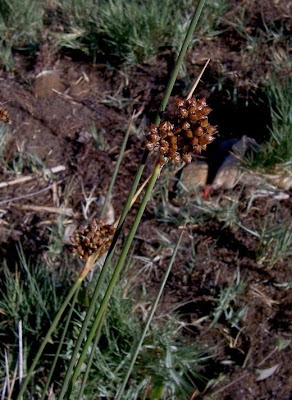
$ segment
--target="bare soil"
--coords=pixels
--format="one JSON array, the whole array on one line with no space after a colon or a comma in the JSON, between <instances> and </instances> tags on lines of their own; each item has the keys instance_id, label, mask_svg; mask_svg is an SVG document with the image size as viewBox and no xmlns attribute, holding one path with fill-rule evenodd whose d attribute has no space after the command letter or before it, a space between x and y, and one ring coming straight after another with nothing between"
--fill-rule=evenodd
<instances>
[{"instance_id":1,"label":"bare soil","mask_svg":"<svg viewBox=\"0 0 292 400\"><path fill-rule=\"evenodd\" d=\"M63 217L63 225L83 222L82 206L91 191L95 197L105 192L118 155L131 113L142 108L144 114L134 124L147 123L154 117L175 59L171 54L162 55L153 65L143 65L125 73L101 63L94 66L69 53L47 58L41 51L33 63L21 54L16 54L17 64L14 74L0 73L0 100L8 110L12 121L5 145L1 163L0 182L9 182L21 176L33 176L30 181L16 183L0 189L1 226L1 256L13 262L16 242L20 241L26 254L42 257L49 245L49 228L57 223L59 216L53 209L62 205L73 211ZM199 388L202 394L192 398L237 399L272 399L289 400L292 392L291 363L291 345L283 351L274 351L276 338L291 339L292 295L287 282L291 281L291 259L280 259L272 268L258 262L258 239L245 231L212 218L195 226L190 223L183 241L183 245L172 271L161 306L165 312L175 308L186 324L185 335L209 348L215 356L201 371L208 380L226 377L204 391L204 384ZM202 43L189 54L188 67L193 78L210 55L212 62L197 90L198 97L205 95L214 110L211 117L213 123L218 125L219 134L222 138L241 137L244 133L262 142L268 135L269 111L261 85L261 78L272 73L267 46L255 64L242 53L243 40L231 29L224 34ZM270 198L255 199L251 208L247 207L251 189L238 187L226 194L231 197L240 192L239 219L244 226L252 228L254 222L268 217L281 223L291 218L292 204L291 196L281 201ZM150 258L154 257L161 242L157 230L177 239L179 232L176 225L158 222L154 212L155 200L151 200L137 235L137 254ZM213 327L204 317L213 314L221 288L234 284L238 268L245 287L234 307L238 310L247 304L246 314L240 322L240 329L231 326L223 315ZM112 200L116 215L120 214L143 150L144 138L132 132ZM149 290L155 290L169 259L169 253L161 257L156 269L148 279ZM188 90L186 80L181 76L175 85L173 96L180 96ZM269 368L276 365L277 369L270 377L257 382L257 369ZM279 11L264 4L261 12L274 23ZM44 176L43 169L64 166L64 170L55 174L54 179ZM97 146L90 132L92 125L105 142ZM226 77L222 91L216 89L219 74ZM194 240L196 257L193 265L190 239ZM149 161L142 177L147 178L152 167ZM37 154L41 162L31 161L30 154ZM236 103L229 95L237 88ZM254 24L250 29L260 26L255 12ZM89 216L94 216L94 203ZM15 164L19 170L19 175L15 175ZM53 267L60 268L60 260Z\"/></svg>"}]
</instances>

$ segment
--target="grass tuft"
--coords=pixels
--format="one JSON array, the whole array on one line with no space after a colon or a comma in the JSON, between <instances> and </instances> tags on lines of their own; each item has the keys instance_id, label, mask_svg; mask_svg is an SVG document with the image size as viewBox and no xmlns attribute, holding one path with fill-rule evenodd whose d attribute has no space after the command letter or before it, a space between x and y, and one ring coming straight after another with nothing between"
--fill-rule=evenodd
<instances>
[{"instance_id":1,"label":"grass tuft","mask_svg":"<svg viewBox=\"0 0 292 400\"><path fill-rule=\"evenodd\" d=\"M19 353L18 345L19 341L17 326L21 320L22 325L23 355L23 375L26 375L26 366L30 364L33 357L52 321L55 314L61 306L66 289L68 289L69 283L66 278L59 276L57 271L49 272L44 263L33 264L28 261L20 247L18 250L19 259L13 272L3 260L0 271L0 276L2 289L0 295L0 324L1 340L0 379L2 383L5 379L4 356L4 349L8 349L9 358L15 361L11 363L11 370L15 368L15 362L18 359ZM42 364L42 369L48 368L50 361L50 357L47 357ZM56 333L59 333L60 325Z\"/></svg>"},{"instance_id":2,"label":"grass tuft","mask_svg":"<svg viewBox=\"0 0 292 400\"><path fill-rule=\"evenodd\" d=\"M66 295L70 283L67 279L49 271L42 263L35 265L27 261L20 248L16 271L10 271L5 263L1 264L0 275L4 290L0 293L0 327L2 345L0 363L0 384L3 388L7 377L7 363L11 381L16 364L19 354L18 322L22 320L23 360L23 375L26 375L26 366L30 364L35 352ZM204 350L200 350L198 344L193 344L182 338L178 321L174 318L163 318L158 314L153 320L132 373L131 384L126 390L125 398L138 398L148 389L151 395L162 389L162 399L174 399L183 394L190 395L196 386L197 380L202 378L200 372L201 365L205 364L208 356ZM139 301L123 277L121 284L117 285L109 304L107 315L100 339L100 346L96 350L84 394L84 399L91 399L97 388L99 396L113 397L121 384L130 361L133 346L139 339L144 327L144 315L140 315ZM57 395L63 362L70 357L74 349L74 342L79 333L89 297L98 275L93 275L93 281L87 280L85 288L80 293L65 341L54 377L53 390ZM42 373L32 381L29 392L31 396L39 396L43 385L43 377L46 376L58 345L57 335L61 332L63 324L60 322L47 351L43 355L40 363ZM5 356L4 349L8 349Z\"/></svg>"},{"instance_id":3,"label":"grass tuft","mask_svg":"<svg viewBox=\"0 0 292 400\"><path fill-rule=\"evenodd\" d=\"M44 2L36 0L2 0L0 3L0 65L2 64L5 68L9 70L13 69L12 49L24 50L36 50L39 42L39 38L43 28Z\"/></svg>"},{"instance_id":4,"label":"grass tuft","mask_svg":"<svg viewBox=\"0 0 292 400\"><path fill-rule=\"evenodd\" d=\"M243 292L245 288L245 284L241 279L239 270L237 270L236 276L236 280L235 284L231 284L226 287L221 289L217 302L217 305L213 313L213 320L210 326L216 325L221 317L224 317L224 319L231 328L236 328L240 331L240 322L245 315L248 307L249 306L245 305L239 309L237 305L238 299Z\"/></svg>"},{"instance_id":5,"label":"grass tuft","mask_svg":"<svg viewBox=\"0 0 292 400\"><path fill-rule=\"evenodd\" d=\"M248 167L257 171L270 173L277 172L282 169L292 174L292 132L291 128L292 122L292 79L288 78L283 82L274 79L269 84L267 94L271 109L271 118L270 137L268 141L262 144L258 152L246 158L246 163Z\"/></svg>"}]
</instances>

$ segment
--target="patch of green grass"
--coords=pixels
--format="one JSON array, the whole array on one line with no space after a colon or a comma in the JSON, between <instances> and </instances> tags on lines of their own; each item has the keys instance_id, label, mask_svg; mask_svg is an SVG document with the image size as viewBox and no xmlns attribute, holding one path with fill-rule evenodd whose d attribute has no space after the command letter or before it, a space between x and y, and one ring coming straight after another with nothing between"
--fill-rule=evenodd
<instances>
[{"instance_id":1,"label":"patch of green grass","mask_svg":"<svg viewBox=\"0 0 292 400\"><path fill-rule=\"evenodd\" d=\"M195 6L193 0L179 0L175 3L171 0L149 0L145 2L141 0L128 1L124 0L60 0L52 4L48 4L44 1L28 0L1 0L0 5L0 64L9 71L14 68L13 49L30 50L36 51L42 41L42 34L55 36L57 48L68 48L81 51L95 59L101 54L106 55L107 59L116 60L132 66L144 62L151 62L160 53L165 51L178 52L187 29ZM213 1L209 0L202 16L202 20L199 27L199 35L210 36L218 34L218 17L223 14L228 4L226 0ZM58 28L50 23L58 18Z\"/></svg>"},{"instance_id":2,"label":"patch of green grass","mask_svg":"<svg viewBox=\"0 0 292 400\"><path fill-rule=\"evenodd\" d=\"M224 14L230 7L229 1L225 0L207 0L206 3L205 9L200 19L198 27L200 35L209 37L213 37L223 32L222 31L219 26L220 22L220 17L224 16Z\"/></svg>"},{"instance_id":3,"label":"patch of green grass","mask_svg":"<svg viewBox=\"0 0 292 400\"><path fill-rule=\"evenodd\" d=\"M7 125L1 124L0 127L0 164L3 170L8 172L12 174L19 175L26 173L39 173L46 169L46 160L41 159L39 155L35 152L28 152L26 148L26 143L23 141L19 143L16 143L17 151L14 151L10 158L5 157L6 148L9 148L9 144L11 144L13 136L13 133ZM51 174L46 170L47 178L53 178L52 174Z\"/></svg>"},{"instance_id":4,"label":"patch of green grass","mask_svg":"<svg viewBox=\"0 0 292 400\"><path fill-rule=\"evenodd\" d=\"M59 46L80 50L95 57L99 54L104 54L109 58L113 58L130 65L134 65L153 60L161 51L168 50L177 52L180 47L188 26L194 7L194 2L190 0L179 0L175 3L171 0L150 0L146 2L139 0L132 1L122 0L115 1L111 0L103 0L97 1L89 0L80 0L73 2L69 0L64 0L59 2L63 10L64 18L69 22L64 33L58 35ZM200 34L206 34L215 29L215 22L226 7L227 1L220 0L215 2L211 1L205 9L203 18L204 22L200 24Z\"/></svg>"},{"instance_id":5,"label":"patch of green grass","mask_svg":"<svg viewBox=\"0 0 292 400\"><path fill-rule=\"evenodd\" d=\"M142 1L111 0L107 1L80 0L76 2L66 1L61 2L64 12L64 17L70 14L70 25L65 33L58 37L61 46L77 48L94 56L98 53L103 53L109 56L117 58L131 65L148 60L157 55L159 49L169 46L177 35L182 24L182 17L187 8L187 1L179 1L179 6L174 4L171 0L151 0L146 3ZM181 29L183 34L185 30Z\"/></svg>"},{"instance_id":6,"label":"patch of green grass","mask_svg":"<svg viewBox=\"0 0 292 400\"><path fill-rule=\"evenodd\" d=\"M11 70L13 68L12 49L33 49L38 45L40 34L43 29L44 2L41 0L1 0L0 5L0 65L3 65L7 69Z\"/></svg>"},{"instance_id":7,"label":"patch of green grass","mask_svg":"<svg viewBox=\"0 0 292 400\"><path fill-rule=\"evenodd\" d=\"M221 288L219 296L217 300L217 305L213 313L213 320L211 326L215 326L222 316L226 322L233 328L234 327L240 330L240 326L239 325L247 310L247 304L239 309L237 304L239 296L244 292L245 286L241 279L239 269L236 274L235 284L228 285L226 288Z\"/></svg>"},{"instance_id":8,"label":"patch of green grass","mask_svg":"<svg viewBox=\"0 0 292 400\"><path fill-rule=\"evenodd\" d=\"M278 80L272 80L269 85L267 94L271 109L271 119L270 136L269 140L261 145L259 150L247 159L246 162L250 169L254 169L257 171L273 173L274 172L279 172L279 169L285 170L291 174L292 172L292 132L291 128L292 124L292 79L289 78L282 82Z\"/></svg>"},{"instance_id":9,"label":"patch of green grass","mask_svg":"<svg viewBox=\"0 0 292 400\"><path fill-rule=\"evenodd\" d=\"M263 8L260 3L249 0L238 3L228 2L228 6L218 13L215 27L212 31L220 37L219 46L223 43L221 55L218 60L221 67L217 69L216 81L212 84L212 91L223 92L233 104L241 104L242 98L246 98L246 106L251 101L255 104L262 105L263 100L262 95L271 78L271 72L278 71L281 76L288 76L291 66L287 57L291 43L291 35L289 35L289 2L271 3ZM226 45L229 61L227 65L224 54ZM231 72L229 62L235 65ZM234 51L235 58L231 57Z\"/></svg>"},{"instance_id":10,"label":"patch of green grass","mask_svg":"<svg viewBox=\"0 0 292 400\"><path fill-rule=\"evenodd\" d=\"M4 289L0 295L0 333L2 345L0 361L0 379L2 388L7 379L5 366L8 362L10 381L16 367L18 373L17 360L19 356L19 346L18 323L22 321L23 363L23 374L24 374L49 325L63 301L70 284L62 269L62 274L51 270L44 262L34 265L28 261L20 248L15 271L10 271L4 261L0 270L0 278ZM147 391L149 397L160 392L160 399L175 399L191 395L199 379L203 379L200 374L201 365L206 363L208 356L196 343L191 343L182 337L179 324L174 316L163 317L157 315L154 319L143 345L132 374L131 383L126 389L125 399L137 399ZM131 352L143 329L145 316L149 310L147 308L141 313L145 303L135 298L134 290L128 287L128 279L122 279L122 284L118 285L110 302L106 320L87 383L84 395L86 399L91 399L95 396L104 396L113 397L121 384L130 361ZM74 339L78 336L91 292L98 275L96 271L79 295L79 300L75 307L74 314L58 363L59 369L63 370L63 362L69 358L74 349ZM43 355L41 365L30 387L30 395L39 396L57 345L63 324L61 323L53 337L48 349ZM62 379L57 371L54 376L54 393L58 393L58 382Z\"/></svg>"},{"instance_id":11,"label":"patch of green grass","mask_svg":"<svg viewBox=\"0 0 292 400\"><path fill-rule=\"evenodd\" d=\"M257 260L259 264L264 264L271 268L278 262L292 256L292 224L290 220L281 222L272 220L268 217L260 222L256 228L249 229L240 224L240 226L249 233L258 238L257 255Z\"/></svg>"},{"instance_id":12,"label":"patch of green grass","mask_svg":"<svg viewBox=\"0 0 292 400\"><path fill-rule=\"evenodd\" d=\"M224 222L223 228L236 226L236 222L240 219L238 209L240 202L241 191L231 196L222 194L215 199L215 201L210 202L204 201L198 194L191 205L189 206L193 216L199 215L202 222L205 220L209 220L215 218L220 222Z\"/></svg>"},{"instance_id":13,"label":"patch of green grass","mask_svg":"<svg viewBox=\"0 0 292 400\"><path fill-rule=\"evenodd\" d=\"M9 160L8 169L8 170L12 171L17 175L27 173L34 173L42 170L45 169L45 164L36 153L27 153L24 148L24 144L23 146L21 145L18 152L16 156Z\"/></svg>"},{"instance_id":14,"label":"patch of green grass","mask_svg":"<svg viewBox=\"0 0 292 400\"><path fill-rule=\"evenodd\" d=\"M160 393L160 399L174 399L187 397L195 390L197 379L203 379L199 372L201 365L205 363L208 357L205 351L201 350L198 345L189 342L181 337L179 325L174 318L160 320L159 314L153 321L134 367L131 377L131 382L126 391L124 398L129 399L143 398L143 394L147 391L147 398L155 398L155 394ZM104 397L114 397L123 379L129 365L131 356L131 351L140 337L143 327L145 316L149 310L144 309L143 314L143 320L137 310L144 308L144 302L134 301L132 291L125 293L125 285L121 284L115 291L110 303L107 315L100 339L100 346L96 349L96 353L88 379L85 391L85 398L91 399L94 393ZM73 350L71 342L67 349L67 357Z\"/></svg>"},{"instance_id":15,"label":"patch of green grass","mask_svg":"<svg viewBox=\"0 0 292 400\"><path fill-rule=\"evenodd\" d=\"M16 367L20 352L19 345L19 336L18 325L21 320L22 326L22 334L23 352L22 351L23 362L22 371L25 376L27 365L30 364L35 351L39 345L52 320L62 303L65 293L69 286L69 282L66 278L59 276L57 271L49 272L44 263L33 264L26 259L20 247L18 253L19 257L15 265L15 269L13 272L4 260L2 261L0 271L0 279L2 289L0 295L0 329L1 345L0 368L0 379L2 388L6 377L4 352L5 348L8 355L9 363L10 379L12 379L12 372L16 368L18 377L20 366ZM42 369L48 366L48 360L43 360Z\"/></svg>"}]
</instances>

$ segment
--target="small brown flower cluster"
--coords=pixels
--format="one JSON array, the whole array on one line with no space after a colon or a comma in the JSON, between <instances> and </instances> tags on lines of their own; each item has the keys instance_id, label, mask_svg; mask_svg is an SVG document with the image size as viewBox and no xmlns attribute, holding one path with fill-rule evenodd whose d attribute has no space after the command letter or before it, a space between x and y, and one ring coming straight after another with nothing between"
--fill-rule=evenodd
<instances>
[{"instance_id":1,"label":"small brown flower cluster","mask_svg":"<svg viewBox=\"0 0 292 400\"><path fill-rule=\"evenodd\" d=\"M206 150L207 145L213 141L216 128L209 124L208 118L211 108L207 106L205 98L199 99L192 98L185 100L177 99L177 114L175 117L175 123L173 124L168 121L162 121L158 127L153 124L150 125L150 129L147 138L146 148L150 151L156 149L160 152L160 164L163 165L170 159L174 162L184 161L189 164L192 159L192 153L196 154L200 154L202 150Z\"/></svg>"},{"instance_id":2,"label":"small brown flower cluster","mask_svg":"<svg viewBox=\"0 0 292 400\"><path fill-rule=\"evenodd\" d=\"M89 225L80 227L77 229L73 237L70 238L72 243L72 251L74 254L78 254L79 258L86 261L90 255L97 251L101 255L109 248L115 229L113 225L106 225L103 221L99 220L93 220Z\"/></svg>"},{"instance_id":3,"label":"small brown flower cluster","mask_svg":"<svg viewBox=\"0 0 292 400\"><path fill-rule=\"evenodd\" d=\"M4 108L0 106L0 121L4 123L9 124L10 122L9 114L7 110Z\"/></svg>"}]
</instances>

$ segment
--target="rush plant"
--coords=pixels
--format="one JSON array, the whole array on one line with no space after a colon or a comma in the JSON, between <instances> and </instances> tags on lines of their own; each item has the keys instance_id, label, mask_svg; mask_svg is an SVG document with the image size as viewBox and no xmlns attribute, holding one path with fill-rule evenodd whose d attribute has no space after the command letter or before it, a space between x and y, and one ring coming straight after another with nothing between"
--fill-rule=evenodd
<instances>
[{"instance_id":1,"label":"rush plant","mask_svg":"<svg viewBox=\"0 0 292 400\"><path fill-rule=\"evenodd\" d=\"M195 11L176 63L172 73L156 118L150 129L147 147L142 155L139 167L122 214L114 226L110 227L105 227L102 222L97 221L86 228L78 232L74 238L74 244L77 252L86 262L78 278L72 287L56 316L41 345L23 383L18 395L17 400L21 399L24 394L40 358L69 303L79 289L95 262L110 244L109 251L93 292L88 310L84 319L70 359L58 397L59 400L71 398L71 394L75 391L75 384L79 378L87 356L90 357L86 363L90 365L91 361L90 353L96 348L112 294L124 267L135 235L147 204L151 196L152 191L164 165L171 160L175 162L181 161L190 162L192 153L198 153L212 141L216 129L209 124L207 116L211 110L207 105L205 99L195 99L192 95L192 91L186 100L180 100L177 106L177 112L172 123L168 121L160 121L160 117L165 109L182 62L203 8L205 0L200 0ZM160 155L148 180L144 195L131 228L124 243L117 262L113 262L114 251L125 220L131 206L141 192L138 187L144 167L150 151L157 149ZM121 398L132 369L153 316L159 299L174 259L174 255L163 280L145 328L137 347L134 351L131 365L117 396ZM81 399L88 374L88 370L83 377L83 383L77 398ZM110 269L113 271L104 291L105 280ZM100 301L100 295L103 291L105 293ZM44 391L42 398L47 394Z\"/></svg>"}]
</instances>

